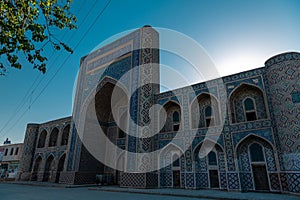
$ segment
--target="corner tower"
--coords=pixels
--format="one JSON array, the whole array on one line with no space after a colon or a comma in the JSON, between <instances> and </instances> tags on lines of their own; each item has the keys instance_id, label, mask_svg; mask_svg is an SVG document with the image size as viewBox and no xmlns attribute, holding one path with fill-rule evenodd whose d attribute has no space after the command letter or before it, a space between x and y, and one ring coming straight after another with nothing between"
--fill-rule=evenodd
<instances>
[{"instance_id":1,"label":"corner tower","mask_svg":"<svg viewBox=\"0 0 300 200\"><path fill-rule=\"evenodd\" d=\"M266 74L269 86L268 99L269 97L272 107L272 111L273 123L275 130L277 133L281 149L279 149L280 154L281 175L280 175L283 191L290 192L300 192L300 181L299 183L300 175L300 53L293 52L289 52L274 56L265 62Z\"/></svg>"}]
</instances>

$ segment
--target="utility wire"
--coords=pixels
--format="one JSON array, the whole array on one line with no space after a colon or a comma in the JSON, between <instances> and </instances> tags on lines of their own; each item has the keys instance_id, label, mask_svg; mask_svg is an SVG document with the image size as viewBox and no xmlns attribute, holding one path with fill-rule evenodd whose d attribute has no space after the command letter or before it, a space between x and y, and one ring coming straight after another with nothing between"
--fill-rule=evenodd
<instances>
[{"instance_id":1,"label":"utility wire","mask_svg":"<svg viewBox=\"0 0 300 200\"><path fill-rule=\"evenodd\" d=\"M38 74L35 79L31 86L27 91L16 108L13 112L12 114L0 130L0 133L6 128L17 115L25 105L29 98L30 98L30 100L28 108L32 107L31 106L32 95L33 95L35 91L41 83L46 77L47 76L43 76L40 80L39 79L41 76L41 74ZM94 8L97 2L97 0L95 0L92 6L90 7L88 12L87 13L79 26L80 28L85 21L90 14L92 9ZM82 10L84 1L83 0L79 8L80 9L76 12L76 16ZM53 59L51 64L48 65L51 66L58 58L61 54L59 54ZM75 33L70 37L67 43L69 43L74 36L78 29L76 29ZM63 36L61 40L63 40L67 34L67 31ZM48 56L51 58L55 53L54 49L51 56ZM49 67L48 73L54 68ZM37 84L38 79L39 81Z\"/></svg>"},{"instance_id":2,"label":"utility wire","mask_svg":"<svg viewBox=\"0 0 300 200\"><path fill-rule=\"evenodd\" d=\"M41 91L37 96L32 102L29 106L31 107L38 99L43 93L53 80L63 67L67 61L68 61L71 56L71 54L69 54L65 59L58 69L56 71L54 74L47 83ZM110 4L112 0L108 0L105 5L104 7L94 20L92 24L90 25L84 34L74 48L74 51L78 47L89 32L91 29L102 15L107 8ZM20 116L17 120L15 124L9 128L9 130L5 133L9 133L22 118L28 111L30 109L26 109ZM1 136L5 136L5 134Z\"/></svg>"}]
</instances>

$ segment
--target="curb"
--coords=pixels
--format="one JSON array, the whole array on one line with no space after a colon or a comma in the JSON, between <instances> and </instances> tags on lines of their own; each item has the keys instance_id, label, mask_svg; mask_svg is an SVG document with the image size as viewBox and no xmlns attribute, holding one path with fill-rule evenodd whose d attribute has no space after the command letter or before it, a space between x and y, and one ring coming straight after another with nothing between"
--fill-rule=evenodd
<instances>
[{"instance_id":1,"label":"curb","mask_svg":"<svg viewBox=\"0 0 300 200\"><path fill-rule=\"evenodd\" d=\"M15 182L0 182L0 184L8 184L25 185L32 186L47 187L64 188L80 188L89 187L98 186L95 184L79 185L68 185L52 183L53 184L49 183L43 184L44 183L34 182L36 183L28 182L17 182L13 181Z\"/></svg>"},{"instance_id":2,"label":"curb","mask_svg":"<svg viewBox=\"0 0 300 200\"><path fill-rule=\"evenodd\" d=\"M88 188L89 190L100 191L112 192L127 193L144 194L152 195L167 196L183 197L194 198L204 198L209 199L226 200L249 200L246 198L242 198L244 199L238 198L220 197L211 196L205 195L193 195L174 193L156 192L145 191L129 190L108 189L102 188Z\"/></svg>"}]
</instances>

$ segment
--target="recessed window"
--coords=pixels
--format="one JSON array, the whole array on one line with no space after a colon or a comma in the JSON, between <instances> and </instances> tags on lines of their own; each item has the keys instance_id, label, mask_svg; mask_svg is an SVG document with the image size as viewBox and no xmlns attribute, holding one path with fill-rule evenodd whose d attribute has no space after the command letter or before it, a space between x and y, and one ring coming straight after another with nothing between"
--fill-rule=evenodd
<instances>
[{"instance_id":1,"label":"recessed window","mask_svg":"<svg viewBox=\"0 0 300 200\"><path fill-rule=\"evenodd\" d=\"M52 147L57 145L57 142L59 130L55 127L52 131L50 136L49 145L47 146Z\"/></svg>"},{"instance_id":2,"label":"recessed window","mask_svg":"<svg viewBox=\"0 0 300 200\"><path fill-rule=\"evenodd\" d=\"M61 141L61 145L64 146L62 145L67 145L68 143L69 134L70 130L70 125L69 124L63 129L63 133Z\"/></svg>"},{"instance_id":3,"label":"recessed window","mask_svg":"<svg viewBox=\"0 0 300 200\"><path fill-rule=\"evenodd\" d=\"M256 113L254 100L250 98L246 98L244 102L244 106L245 110L246 121L252 121L257 120L257 118Z\"/></svg>"},{"instance_id":4,"label":"recessed window","mask_svg":"<svg viewBox=\"0 0 300 200\"><path fill-rule=\"evenodd\" d=\"M205 126L207 127L212 126L214 126L214 118L212 112L213 114L212 108L211 106L207 106L205 109L205 124L206 122Z\"/></svg>"},{"instance_id":5,"label":"recessed window","mask_svg":"<svg viewBox=\"0 0 300 200\"><path fill-rule=\"evenodd\" d=\"M180 160L178 155L176 154L174 154L172 159L173 163L173 167L180 167L180 161L179 163Z\"/></svg>"},{"instance_id":6,"label":"recessed window","mask_svg":"<svg viewBox=\"0 0 300 200\"><path fill-rule=\"evenodd\" d=\"M178 111L175 111L173 114L173 131L178 131L180 127L180 115Z\"/></svg>"},{"instance_id":7,"label":"recessed window","mask_svg":"<svg viewBox=\"0 0 300 200\"><path fill-rule=\"evenodd\" d=\"M250 148L251 161L254 162L264 162L264 158L262 146L256 143L255 143L251 145Z\"/></svg>"},{"instance_id":8,"label":"recessed window","mask_svg":"<svg viewBox=\"0 0 300 200\"><path fill-rule=\"evenodd\" d=\"M4 155L7 156L8 152L8 148L7 150L6 148L5 153Z\"/></svg>"},{"instance_id":9,"label":"recessed window","mask_svg":"<svg viewBox=\"0 0 300 200\"><path fill-rule=\"evenodd\" d=\"M160 113L160 127L162 127L161 132L167 132L178 131L180 128L181 119L180 106L176 103L171 101L169 102L162 107L164 108Z\"/></svg>"},{"instance_id":10,"label":"recessed window","mask_svg":"<svg viewBox=\"0 0 300 200\"><path fill-rule=\"evenodd\" d=\"M178 123L179 121L179 112L177 111L176 110L173 114L173 121L174 123Z\"/></svg>"},{"instance_id":11,"label":"recessed window","mask_svg":"<svg viewBox=\"0 0 300 200\"><path fill-rule=\"evenodd\" d=\"M18 155L19 149L19 147L17 147L15 153L15 155Z\"/></svg>"},{"instance_id":12,"label":"recessed window","mask_svg":"<svg viewBox=\"0 0 300 200\"><path fill-rule=\"evenodd\" d=\"M40 135L38 143L38 147L36 148L41 148L45 147L46 138L47 136L47 132L44 130L43 130Z\"/></svg>"},{"instance_id":13,"label":"recessed window","mask_svg":"<svg viewBox=\"0 0 300 200\"><path fill-rule=\"evenodd\" d=\"M14 149L15 148L11 148L10 153L10 155L13 155Z\"/></svg>"},{"instance_id":14,"label":"recessed window","mask_svg":"<svg viewBox=\"0 0 300 200\"><path fill-rule=\"evenodd\" d=\"M215 152L211 151L208 155L208 164L214 166L218 165L217 164L217 157Z\"/></svg>"}]
</instances>

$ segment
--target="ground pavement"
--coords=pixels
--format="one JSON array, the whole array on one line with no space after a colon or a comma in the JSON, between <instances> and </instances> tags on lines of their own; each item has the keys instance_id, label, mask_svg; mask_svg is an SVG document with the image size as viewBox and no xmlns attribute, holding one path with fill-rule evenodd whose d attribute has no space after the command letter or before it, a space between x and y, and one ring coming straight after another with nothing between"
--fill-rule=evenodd
<instances>
[{"instance_id":1,"label":"ground pavement","mask_svg":"<svg viewBox=\"0 0 300 200\"><path fill-rule=\"evenodd\" d=\"M119 199L126 200L128 199L133 200L149 200L153 199L158 200L186 200L197 199L201 200L208 199L222 199L229 200L233 199L256 200L300 200L300 196L281 194L249 192L230 192L214 190L195 190L173 189L143 189L121 188L113 186L107 186L101 187L94 185L80 186L33 182L16 182L12 183L0 183L0 199L15 200L44 200L42 199L53 200L61 199L68 200L82 200L80 199L89 200L99 199L108 200L115 200Z\"/></svg>"}]
</instances>

